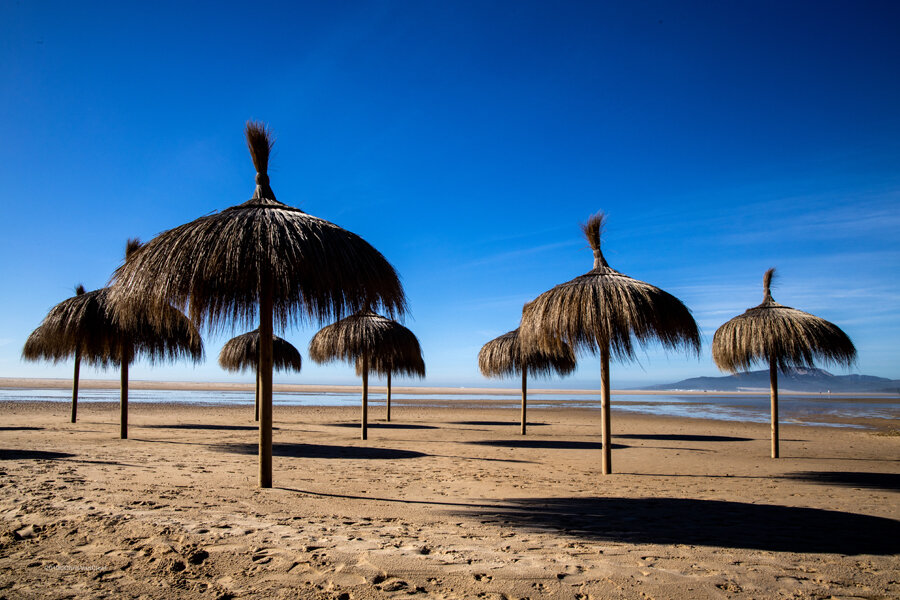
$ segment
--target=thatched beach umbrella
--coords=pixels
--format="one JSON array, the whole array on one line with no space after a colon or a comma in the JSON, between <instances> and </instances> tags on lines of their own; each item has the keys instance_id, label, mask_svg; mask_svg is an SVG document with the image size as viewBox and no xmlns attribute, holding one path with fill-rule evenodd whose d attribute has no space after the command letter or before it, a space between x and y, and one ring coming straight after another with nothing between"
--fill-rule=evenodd
<instances>
[{"instance_id":1,"label":"thatched beach umbrella","mask_svg":"<svg viewBox=\"0 0 900 600\"><path fill-rule=\"evenodd\" d=\"M771 407L771 458L779 458L778 407L777 374L779 370L800 367L814 367L813 361L817 358L836 364L851 365L856 358L856 349L847 335L836 325L813 315L775 302L771 294L771 284L775 271L773 267L764 274L764 301L759 305L748 310L719 327L713 337L712 354L717 366L724 371L735 372L748 369L755 363L768 364L770 373Z\"/></svg>"},{"instance_id":2,"label":"thatched beach umbrella","mask_svg":"<svg viewBox=\"0 0 900 600\"><path fill-rule=\"evenodd\" d=\"M213 331L229 324L248 327L257 321L260 334L260 385L259 486L272 487L272 339L274 326L284 327L309 319L327 322L372 303L380 303L390 315L405 311L405 297L396 272L386 259L362 238L331 223L276 200L266 171L272 143L268 130L261 123L247 123L246 131L248 146L257 171L255 191L251 200L159 234L114 274L114 299L127 308L145 305L158 306L167 302L185 310L196 323L204 323Z\"/></svg>"},{"instance_id":3,"label":"thatched beach umbrella","mask_svg":"<svg viewBox=\"0 0 900 600\"><path fill-rule=\"evenodd\" d=\"M424 377L425 369L418 341L412 332L397 322L368 310L363 310L322 329L314 335L309 344L309 357L320 363L341 360L357 363L357 371L362 377L362 396L361 439L367 439L368 405L368 374L373 371L388 374L393 371Z\"/></svg>"},{"instance_id":4,"label":"thatched beach umbrella","mask_svg":"<svg viewBox=\"0 0 900 600\"><path fill-rule=\"evenodd\" d=\"M255 420L259 422L259 398L260 384L259 361L259 342L260 336L258 329L230 339L223 347L219 355L218 364L225 370L235 372L253 369L256 375L255 398ZM300 353L292 344L277 336L273 336L273 347L272 351L273 369L285 371L290 370L300 372L302 364Z\"/></svg>"},{"instance_id":5,"label":"thatched beach umbrella","mask_svg":"<svg viewBox=\"0 0 900 600\"><path fill-rule=\"evenodd\" d=\"M699 356L700 340L698 328L689 311L680 300L655 286L629 277L609 267L600 249L601 233L606 218L601 212L589 219L582 229L594 253L594 265L591 271L544 293L524 307L520 330L523 346L528 350L537 349L552 350L558 339L570 344L576 352L583 350L600 355L601 369L602 440L603 450L602 470L605 475L611 472L610 395L609 364L611 354L621 359L632 359L634 355L632 336L642 343L657 340L667 347L693 349Z\"/></svg>"},{"instance_id":6,"label":"thatched beach umbrella","mask_svg":"<svg viewBox=\"0 0 900 600\"><path fill-rule=\"evenodd\" d=\"M392 325L388 333L394 337L390 342L386 342L383 350L376 353L368 358L368 371L386 377L386 420L391 421L392 385L392 375L396 373L402 376L424 378L426 373L424 361L418 339L410 330L396 322L390 321ZM356 362L356 374L362 376L364 372L361 356Z\"/></svg>"},{"instance_id":7,"label":"thatched beach umbrella","mask_svg":"<svg viewBox=\"0 0 900 600\"><path fill-rule=\"evenodd\" d=\"M553 351L545 351L541 349L525 352L522 347L519 337L519 328L487 342L481 349L478 356L479 369L485 377L504 377L521 374L522 382L521 411L521 434L526 435L527 415L527 377L529 372L535 376L548 376L554 374L564 376L572 373L576 367L575 355L568 345L560 342Z\"/></svg>"},{"instance_id":8,"label":"thatched beach umbrella","mask_svg":"<svg viewBox=\"0 0 900 600\"><path fill-rule=\"evenodd\" d=\"M199 362L203 355L202 341L195 327L182 313L170 306L159 307L152 321L145 312L132 313L127 321L121 319L111 301L109 287L79 294L54 306L26 343L22 356L48 359L58 361L73 355L89 364L103 368L112 365L120 365L120 438L128 438L128 368L133 359L141 355L152 363L173 361L183 357ZM134 239L127 241L126 260L140 248L140 241ZM75 418L75 408L73 399L73 423Z\"/></svg>"},{"instance_id":9,"label":"thatched beach umbrella","mask_svg":"<svg viewBox=\"0 0 900 600\"><path fill-rule=\"evenodd\" d=\"M78 343L72 348L65 348L55 343L52 327L41 325L32 332L27 339L22 352L22 357L27 360L48 360L55 363L61 362L74 355L74 370L72 391L71 422L75 423L77 419L77 405L80 368L83 344ZM75 287L76 297L85 293L84 286L80 284Z\"/></svg>"}]
</instances>

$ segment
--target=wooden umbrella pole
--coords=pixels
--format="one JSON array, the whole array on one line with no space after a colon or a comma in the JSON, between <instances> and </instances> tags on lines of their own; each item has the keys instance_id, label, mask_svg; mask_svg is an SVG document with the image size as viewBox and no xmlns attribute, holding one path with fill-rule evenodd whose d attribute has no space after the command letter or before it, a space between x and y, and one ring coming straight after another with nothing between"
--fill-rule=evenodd
<instances>
[{"instance_id":1,"label":"wooden umbrella pole","mask_svg":"<svg viewBox=\"0 0 900 600\"><path fill-rule=\"evenodd\" d=\"M527 368L523 366L522 371L521 415L521 434L526 436L527 416Z\"/></svg>"},{"instance_id":2,"label":"wooden umbrella pole","mask_svg":"<svg viewBox=\"0 0 900 600\"><path fill-rule=\"evenodd\" d=\"M255 394L255 421L259 422L260 418L260 409L259 411L260 403L260 378L259 361L257 361L256 377Z\"/></svg>"},{"instance_id":3,"label":"wooden umbrella pole","mask_svg":"<svg viewBox=\"0 0 900 600\"><path fill-rule=\"evenodd\" d=\"M120 439L128 439L128 372L130 360L129 343L122 343L121 360L120 393Z\"/></svg>"},{"instance_id":4,"label":"wooden umbrella pole","mask_svg":"<svg viewBox=\"0 0 900 600\"><path fill-rule=\"evenodd\" d=\"M259 488L271 488L273 484L272 463L272 441L273 416L272 395L273 345L273 296L271 279L264 277L260 289L259 361L260 395L259 401L260 407L259 436Z\"/></svg>"},{"instance_id":5,"label":"wooden umbrella pole","mask_svg":"<svg viewBox=\"0 0 900 600\"><path fill-rule=\"evenodd\" d=\"M387 411L386 420L389 422L391 419L391 373L392 372L388 371L387 376Z\"/></svg>"},{"instance_id":6,"label":"wooden umbrella pole","mask_svg":"<svg viewBox=\"0 0 900 600\"><path fill-rule=\"evenodd\" d=\"M362 364L363 368L362 377L362 403L361 426L361 440L367 440L367 414L368 376L368 356L366 352L363 352L363 360Z\"/></svg>"},{"instance_id":7,"label":"wooden umbrella pole","mask_svg":"<svg viewBox=\"0 0 900 600\"><path fill-rule=\"evenodd\" d=\"M76 350L75 355L75 360L74 369L71 414L71 423L76 423L77 413L77 405L79 381L80 365L81 356L80 355L80 350Z\"/></svg>"},{"instance_id":8,"label":"wooden umbrella pole","mask_svg":"<svg viewBox=\"0 0 900 600\"><path fill-rule=\"evenodd\" d=\"M602 450L603 454L602 461L602 474L611 474L611 431L610 422L611 418L610 409L610 387L609 370L610 352L607 342L600 348L601 368L601 401Z\"/></svg>"},{"instance_id":9,"label":"wooden umbrella pole","mask_svg":"<svg viewBox=\"0 0 900 600\"><path fill-rule=\"evenodd\" d=\"M777 362L774 358L770 358L770 378L771 400L771 458L779 458L779 428L778 405L778 387Z\"/></svg>"}]
</instances>

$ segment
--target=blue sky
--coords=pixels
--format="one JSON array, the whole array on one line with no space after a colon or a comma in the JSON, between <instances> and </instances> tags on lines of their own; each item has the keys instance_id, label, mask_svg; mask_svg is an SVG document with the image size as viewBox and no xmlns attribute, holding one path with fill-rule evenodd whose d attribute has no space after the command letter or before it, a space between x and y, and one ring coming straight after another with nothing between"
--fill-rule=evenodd
<instances>
[{"instance_id":1,"label":"blue sky","mask_svg":"<svg viewBox=\"0 0 900 600\"><path fill-rule=\"evenodd\" d=\"M599 209L609 214L603 250L612 267L674 293L693 311L705 341L700 359L646 347L637 363L613 365L612 387L628 387L719 373L710 359L710 339L718 325L762 300L762 272L777 266L776 300L831 320L852 336L860 355L853 372L900 378L900 242L900 41L900 4L893 2L490 2L80 3L31 1L0 3L0 179L5 217L0 238L0 376L69 377L71 364L23 363L19 357L25 339L51 306L71 295L75 284L102 288L122 259L126 238L144 238L250 198L254 173L241 132L246 119L266 120L278 138L269 172L277 198L362 235L396 265L410 300L411 313L405 322L422 342L431 385L516 385L482 378L476 368L480 345L517 326L523 304L553 286L589 270L593 260L578 225ZM207 337L205 365L133 366L134 379L233 380L214 361L227 336ZM317 366L307 360L302 374L276 375L276 382L356 383L352 366ZM546 386L596 387L600 362L586 355L574 376L540 383ZM303 354L316 324L285 332ZM83 375L115 378L118 373L85 371Z\"/></svg>"}]
</instances>

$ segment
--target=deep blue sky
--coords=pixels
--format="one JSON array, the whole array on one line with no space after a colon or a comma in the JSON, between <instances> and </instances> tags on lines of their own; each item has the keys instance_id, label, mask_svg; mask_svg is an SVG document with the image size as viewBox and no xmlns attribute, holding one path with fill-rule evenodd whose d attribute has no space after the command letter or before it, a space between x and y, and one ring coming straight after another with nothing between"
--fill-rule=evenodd
<instances>
[{"instance_id":1,"label":"deep blue sky","mask_svg":"<svg viewBox=\"0 0 900 600\"><path fill-rule=\"evenodd\" d=\"M241 132L246 119L266 120L278 138L269 171L277 198L362 235L386 256L400 272L413 311L405 323L420 337L431 384L475 386L501 383L480 378L476 358L482 343L517 326L523 304L547 289L591 269L592 258L578 225L599 209L609 214L604 250L611 267L670 291L690 307L703 332L701 359L648 348L635 364L613 365L613 388L718 374L710 356L710 338L719 324L762 300L762 274L770 265L779 268L775 299L834 321L852 337L860 353L854 372L900 378L900 242L900 2L475 2L81 3L31 1L0 3L0 179L4 210L0 243L0 376L70 376L71 366L21 362L23 341L53 305L71 295L75 283L101 288L122 259L126 237L151 238L159 232L250 198L254 173ZM132 368L134 378L230 380L214 361L226 337L207 337L206 364ZM301 375L276 375L276 382L355 383L350 366L318 367L308 360ZM592 387L599 381L599 361L585 356L575 376L541 385ZM316 325L285 333L303 354Z\"/></svg>"}]
</instances>

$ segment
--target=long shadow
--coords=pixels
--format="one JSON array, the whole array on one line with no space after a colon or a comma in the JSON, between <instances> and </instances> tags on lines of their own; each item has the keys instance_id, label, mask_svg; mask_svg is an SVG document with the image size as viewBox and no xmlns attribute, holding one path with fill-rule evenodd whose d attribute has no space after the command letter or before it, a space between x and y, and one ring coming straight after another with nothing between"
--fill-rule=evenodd
<instances>
[{"instance_id":1,"label":"long shadow","mask_svg":"<svg viewBox=\"0 0 900 600\"><path fill-rule=\"evenodd\" d=\"M357 500L372 501L401 504L412 504L436 506L449 506L461 508L488 509L493 508L498 505L490 504L481 504L458 502L442 501L416 500L400 498L389 498L369 496L338 494L290 488L278 488L291 492L312 496Z\"/></svg>"},{"instance_id":2,"label":"long shadow","mask_svg":"<svg viewBox=\"0 0 900 600\"><path fill-rule=\"evenodd\" d=\"M404 429L408 430L419 429L438 429L434 426L411 424L406 424L386 422L371 422L366 425L371 429ZM326 423L322 425L336 427L357 428L357 429L361 427L360 423Z\"/></svg>"},{"instance_id":3,"label":"long shadow","mask_svg":"<svg viewBox=\"0 0 900 600\"><path fill-rule=\"evenodd\" d=\"M678 441L701 442L736 442L753 441L753 438L710 435L667 434L621 434L612 436L614 437L624 439L655 440L660 441Z\"/></svg>"},{"instance_id":4,"label":"long shadow","mask_svg":"<svg viewBox=\"0 0 900 600\"><path fill-rule=\"evenodd\" d=\"M850 461L873 462L890 462L888 463L900 462L900 459L880 458L866 458L846 457L824 456L786 456L782 452L782 457L791 459L792 460L805 460L828 461Z\"/></svg>"},{"instance_id":5,"label":"long shadow","mask_svg":"<svg viewBox=\"0 0 900 600\"><path fill-rule=\"evenodd\" d=\"M521 448L558 449L578 449L597 450L602 449L602 442L571 441L559 440L544 440L523 439L519 440L485 440L464 442L469 444L498 447ZM627 448L628 446L616 444L612 444L610 448L615 449Z\"/></svg>"},{"instance_id":6,"label":"long shadow","mask_svg":"<svg viewBox=\"0 0 900 600\"><path fill-rule=\"evenodd\" d=\"M257 431L260 427L251 425L226 425L204 424L155 424L151 425L138 425L137 427L149 428L170 429L205 430L245 431ZM273 430L277 430L277 427L273 427Z\"/></svg>"},{"instance_id":7,"label":"long shadow","mask_svg":"<svg viewBox=\"0 0 900 600\"><path fill-rule=\"evenodd\" d=\"M43 427L27 426L0 426L0 431L24 431L41 430L45 429Z\"/></svg>"},{"instance_id":8,"label":"long shadow","mask_svg":"<svg viewBox=\"0 0 900 600\"><path fill-rule=\"evenodd\" d=\"M492 421L486 420L484 421L460 421L450 422L447 424L456 425L488 426L519 426L522 421ZM526 427L545 426L547 423L536 423L528 422Z\"/></svg>"},{"instance_id":9,"label":"long shadow","mask_svg":"<svg viewBox=\"0 0 900 600\"><path fill-rule=\"evenodd\" d=\"M553 530L588 539L641 544L679 544L789 552L890 555L900 552L900 521L851 513L808 508L680 498L627 498L569 497L565 498L539 498L508 500L506 506L488 507L477 514L497 519L507 525L540 530Z\"/></svg>"},{"instance_id":10,"label":"long shadow","mask_svg":"<svg viewBox=\"0 0 900 600\"><path fill-rule=\"evenodd\" d=\"M31 450L9 449L0 449L0 460L49 460L70 458L77 455L69 453L46 451Z\"/></svg>"},{"instance_id":11,"label":"long shadow","mask_svg":"<svg viewBox=\"0 0 900 600\"><path fill-rule=\"evenodd\" d=\"M878 489L890 491L900 491L900 473L847 472L827 472L809 471L786 474L785 478L813 483L836 485L857 488Z\"/></svg>"},{"instance_id":12,"label":"long shadow","mask_svg":"<svg viewBox=\"0 0 900 600\"><path fill-rule=\"evenodd\" d=\"M346 459L366 459L391 460L417 458L429 456L427 454L419 452L385 448L323 445L311 444L273 444L273 455L281 457L307 458ZM224 452L252 455L256 455L259 449L257 444L230 443L211 446L212 449Z\"/></svg>"}]
</instances>

